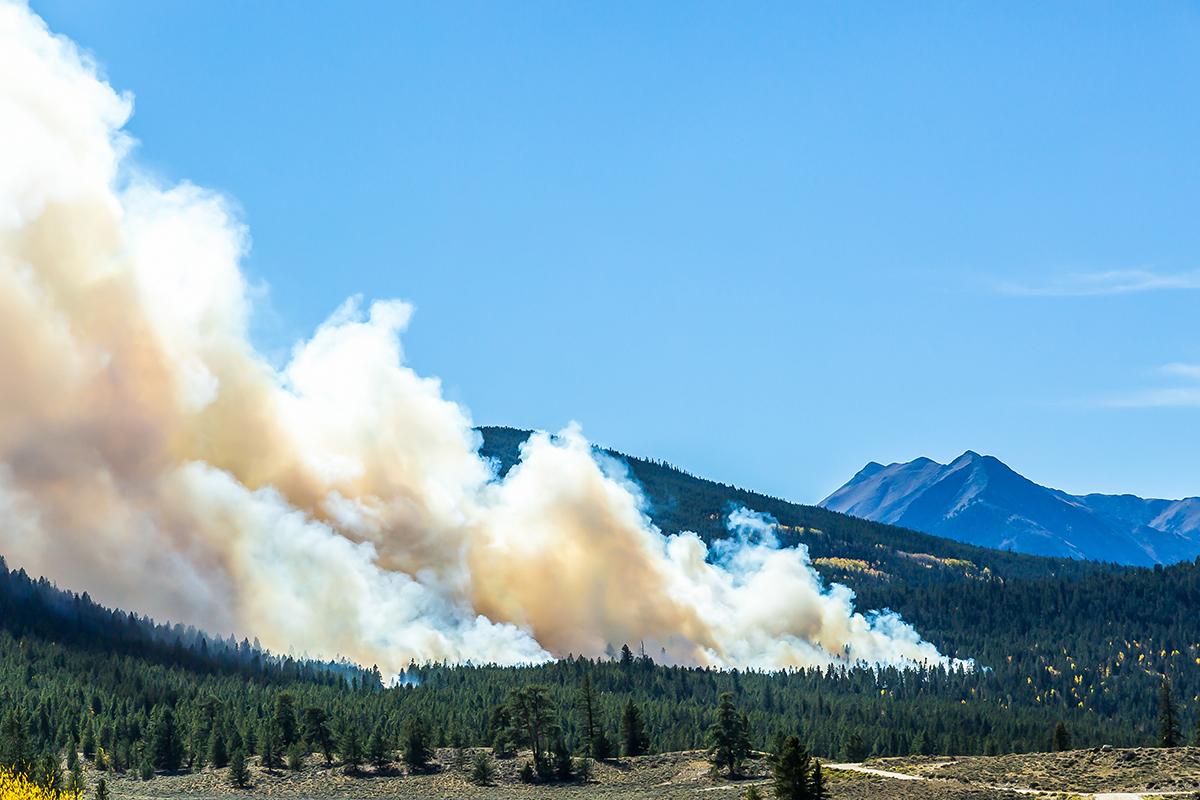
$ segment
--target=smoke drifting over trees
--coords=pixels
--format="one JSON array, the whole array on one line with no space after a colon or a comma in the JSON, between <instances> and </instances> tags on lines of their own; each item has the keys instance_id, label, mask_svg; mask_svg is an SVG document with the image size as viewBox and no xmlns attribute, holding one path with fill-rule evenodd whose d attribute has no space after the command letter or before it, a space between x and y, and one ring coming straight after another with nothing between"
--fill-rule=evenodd
<instances>
[{"instance_id":1,"label":"smoke drifting over trees","mask_svg":"<svg viewBox=\"0 0 1200 800\"><path fill-rule=\"evenodd\" d=\"M111 602L220 631L254 632L269 647L326 656L340 654L396 672L411 660L537 662L569 653L599 655L615 642L638 641L670 662L779 668L847 660L894 663L942 660L936 650L896 616L856 614L849 589L823 586L803 549L779 549L765 521L743 510L730 518L739 535L714 554L693 534L664 537L643 515L641 495L621 465L595 455L577 427L529 439L519 464L500 481L477 451L479 440L466 409L443 398L439 383L406 367L400 338L413 313L407 302L348 300L278 369L256 351L246 335L253 306L239 262L248 245L248 235L222 196L190 184L161 185L138 171L124 127L133 99L112 89L71 41L55 36L21 3L0 1L0 364L0 550L10 562Z\"/></svg>"}]
</instances>

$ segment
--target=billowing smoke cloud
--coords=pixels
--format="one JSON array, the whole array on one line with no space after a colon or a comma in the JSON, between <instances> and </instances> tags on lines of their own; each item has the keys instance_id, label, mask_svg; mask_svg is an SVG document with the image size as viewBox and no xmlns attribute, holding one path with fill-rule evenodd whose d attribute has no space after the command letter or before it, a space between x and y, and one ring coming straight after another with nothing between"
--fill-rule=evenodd
<instances>
[{"instance_id":1,"label":"billowing smoke cloud","mask_svg":"<svg viewBox=\"0 0 1200 800\"><path fill-rule=\"evenodd\" d=\"M635 641L680 663L773 667L855 660L890 662L938 660L940 655L897 617L854 614L849 589L822 586L803 549L779 549L767 522L743 509L730 517L737 536L711 553L694 534L664 537L646 519L639 491L620 465L596 456L575 426L554 437L539 433L524 445L521 462L501 481L477 452L479 442L466 410L442 397L439 383L406 367L399 339L412 311L405 302L346 303L276 370L249 343L250 294L239 265L248 237L223 197L189 184L164 186L137 173L123 129L132 100L113 91L71 41L52 35L24 4L0 3L0 549L10 562L126 607L223 631L258 634L269 648L329 656L340 654L396 672L412 658L528 663L570 653L600 655L611 645Z\"/></svg>"}]
</instances>

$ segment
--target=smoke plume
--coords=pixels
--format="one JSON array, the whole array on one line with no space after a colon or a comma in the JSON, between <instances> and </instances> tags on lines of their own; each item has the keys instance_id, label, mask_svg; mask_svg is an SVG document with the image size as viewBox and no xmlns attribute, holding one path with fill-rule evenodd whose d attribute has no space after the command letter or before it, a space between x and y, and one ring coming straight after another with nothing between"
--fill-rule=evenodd
<instances>
[{"instance_id":1,"label":"smoke plume","mask_svg":"<svg viewBox=\"0 0 1200 800\"><path fill-rule=\"evenodd\" d=\"M734 537L711 552L694 534L665 537L647 521L640 492L620 464L596 456L577 428L529 439L516 466L501 481L477 452L479 440L466 409L443 398L439 383L406 367L400 340L413 311L404 301L346 302L276 369L249 344L250 294L239 263L248 246L247 234L223 196L190 184L164 185L138 172L124 128L133 100L113 90L74 43L53 34L25 5L4 0L0 2L0 550L11 563L121 606L215 630L257 634L268 647L326 656L339 654L398 673L410 659L512 663L535 662L571 653L597 655L624 642L640 642L674 662L728 666L780 667L847 661L904 663L941 660L939 653L896 616L855 614L849 589L823 586L803 548L779 549L767 522L744 509L730 516Z\"/></svg>"}]
</instances>

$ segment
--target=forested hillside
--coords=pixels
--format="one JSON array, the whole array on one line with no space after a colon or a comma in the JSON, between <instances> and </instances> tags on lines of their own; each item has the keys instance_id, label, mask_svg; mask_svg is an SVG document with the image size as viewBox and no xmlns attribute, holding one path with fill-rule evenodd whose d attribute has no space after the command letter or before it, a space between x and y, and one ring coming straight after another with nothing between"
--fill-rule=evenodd
<instances>
[{"instance_id":1,"label":"forested hillside","mask_svg":"<svg viewBox=\"0 0 1200 800\"><path fill-rule=\"evenodd\" d=\"M911 586L956 579L973 581L984 577L1015 578L1063 577L1074 578L1095 573L1120 571L1115 565L1061 558L1047 558L984 548L899 527L877 523L814 506L803 505L699 477L664 462L634 457L610 450L602 451L626 464L632 476L642 488L650 518L666 535L691 530L708 542L728 536L725 521L730 509L740 506L771 515L779 522L776 531L783 546L805 543L819 572L857 589L876 585L879 581L900 582ZM482 427L481 454L496 461L501 476L517 462L520 446L531 432L505 427Z\"/></svg>"},{"instance_id":2,"label":"forested hillside","mask_svg":"<svg viewBox=\"0 0 1200 800\"><path fill-rule=\"evenodd\" d=\"M721 692L729 691L748 719L751 744L765 750L782 734L799 732L821 756L876 754L1005 752L1049 749L1055 724L1063 719L1076 745L1156 743L1160 673L1170 677L1186 732L1194 724L1200 655L1200 619L1176 612L1200 602L1200 569L1189 563L1158 570L1131 570L1083 577L977 581L944 592L935 584L911 588L899 608L939 646L979 658L975 670L834 668L771 674L662 666L632 654L603 662L570 658L536 667L413 665L400 685L383 688L376 672L269 656L256 648L111 612L18 572L0 571L0 751L12 754L15 736L26 753L79 751L108 769L176 769L226 761L238 750L281 762L287 749L327 750L331 760L364 758L372 741L395 749L417 725L433 744L495 745L502 756L512 747L508 703L515 689L541 685L547 723L562 732L565 746L579 753L585 744L578 699L586 680L593 688L597 724L614 747L629 735L621 726L633 707L651 751L701 747Z\"/></svg>"},{"instance_id":3,"label":"forested hillside","mask_svg":"<svg viewBox=\"0 0 1200 800\"><path fill-rule=\"evenodd\" d=\"M278 765L314 756L351 767L421 745L488 745L501 758L528 741L519 721L532 713L546 726L542 748L596 754L700 748L724 691L745 716L751 745L768 750L784 735L799 734L823 758L921 753L984 754L1048 749L1060 720L1075 744L1155 745L1165 676L1173 709L1189 739L1200 708L1200 618L1180 611L1200 605L1200 566L1188 562L1167 568L1132 569L995 552L787 502L690 476L664 464L622 457L645 489L650 514L666 533L693 529L710 540L725 535L722 520L733 505L773 514L784 544L805 543L824 576L853 585L860 609L895 608L946 655L975 661L974 668L925 667L906 670L862 666L760 673L664 666L627 648L617 657L595 661L573 657L533 667L415 664L396 682L367 667L275 656L245 639L222 638L112 610L0 565L0 764L57 763L38 754L79 752L99 768L140 773L224 765L244 754ZM524 434L508 429L485 429L485 454L510 467Z\"/></svg>"}]
</instances>

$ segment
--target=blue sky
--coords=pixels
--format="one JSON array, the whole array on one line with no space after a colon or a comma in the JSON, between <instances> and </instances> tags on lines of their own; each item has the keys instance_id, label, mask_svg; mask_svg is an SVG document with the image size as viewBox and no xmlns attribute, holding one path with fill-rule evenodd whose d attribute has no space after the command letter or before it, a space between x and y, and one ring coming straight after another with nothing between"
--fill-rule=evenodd
<instances>
[{"instance_id":1,"label":"blue sky","mask_svg":"<svg viewBox=\"0 0 1200 800\"><path fill-rule=\"evenodd\" d=\"M554 429L575 418L596 442L671 461L701 474L811 503L837 487L868 460L949 459L968 448L996 455L1034 480L1073 491L1125 491L1168 497L1200 494L1200 222L1200 7L1193 3L814 4L532 3L169 3L55 0L32 5L52 26L92 51L115 87L133 92L140 161L169 179L188 179L236 197L255 242L246 271L271 288L255 332L263 348L282 353L350 295L408 298L419 309L404 343L410 362L470 408L477 422Z\"/></svg>"}]
</instances>

